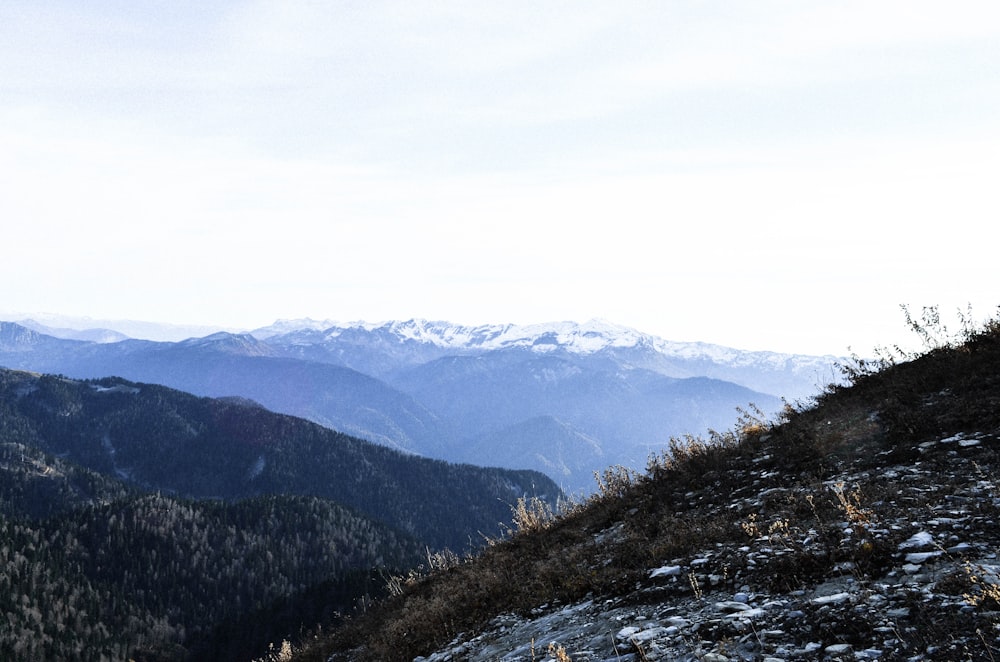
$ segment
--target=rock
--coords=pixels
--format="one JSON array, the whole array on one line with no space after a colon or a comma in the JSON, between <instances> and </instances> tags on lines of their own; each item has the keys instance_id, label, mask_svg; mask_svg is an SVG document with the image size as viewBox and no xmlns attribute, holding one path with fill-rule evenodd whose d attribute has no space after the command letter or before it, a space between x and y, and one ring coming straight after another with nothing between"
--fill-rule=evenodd
<instances>
[{"instance_id":1,"label":"rock","mask_svg":"<svg viewBox=\"0 0 1000 662\"><path fill-rule=\"evenodd\" d=\"M928 552L919 552L906 554L905 559L908 563L921 564L932 558L940 556L942 552L938 551L932 551Z\"/></svg>"},{"instance_id":2,"label":"rock","mask_svg":"<svg viewBox=\"0 0 1000 662\"><path fill-rule=\"evenodd\" d=\"M917 549L926 548L934 544L934 540L933 535L926 531L920 531L912 536L907 540L899 544L899 549Z\"/></svg>"},{"instance_id":3,"label":"rock","mask_svg":"<svg viewBox=\"0 0 1000 662\"><path fill-rule=\"evenodd\" d=\"M639 632L640 632L640 628L632 626L630 626L621 629L616 635L617 639L626 641L633 636Z\"/></svg>"},{"instance_id":4,"label":"rock","mask_svg":"<svg viewBox=\"0 0 1000 662\"><path fill-rule=\"evenodd\" d=\"M650 574L650 578L670 576L677 576L681 574L681 566L677 565L670 566L665 566L652 570Z\"/></svg>"},{"instance_id":5,"label":"rock","mask_svg":"<svg viewBox=\"0 0 1000 662\"><path fill-rule=\"evenodd\" d=\"M830 595L820 596L812 599L811 602L816 605L839 604L844 602L850 599L850 594L846 592L841 592Z\"/></svg>"},{"instance_id":6,"label":"rock","mask_svg":"<svg viewBox=\"0 0 1000 662\"><path fill-rule=\"evenodd\" d=\"M724 601L715 603L716 610L729 613L734 612L750 610L752 608L744 602L732 601Z\"/></svg>"},{"instance_id":7,"label":"rock","mask_svg":"<svg viewBox=\"0 0 1000 662\"><path fill-rule=\"evenodd\" d=\"M847 654L851 652L853 647L849 644L836 644L825 647L824 652L828 655L843 655Z\"/></svg>"}]
</instances>

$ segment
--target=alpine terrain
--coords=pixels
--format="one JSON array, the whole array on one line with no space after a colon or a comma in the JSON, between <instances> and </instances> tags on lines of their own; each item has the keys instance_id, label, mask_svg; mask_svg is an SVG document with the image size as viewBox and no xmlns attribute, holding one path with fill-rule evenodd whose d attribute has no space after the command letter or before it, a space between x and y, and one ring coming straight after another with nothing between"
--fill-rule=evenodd
<instances>
[{"instance_id":1,"label":"alpine terrain","mask_svg":"<svg viewBox=\"0 0 1000 662\"><path fill-rule=\"evenodd\" d=\"M544 503L520 500L511 534L472 555L442 559L433 571L402 574L390 581L392 596L338 629L319 631L274 653L271 659L314 660L642 661L921 660L994 660L1000 657L1000 321L996 319L954 341L931 345L923 355L846 364L844 384L829 387L811 402L788 407L773 421L745 414L732 430L695 439L677 439L642 472L609 467L594 495L554 515Z\"/></svg>"},{"instance_id":2,"label":"alpine terrain","mask_svg":"<svg viewBox=\"0 0 1000 662\"><path fill-rule=\"evenodd\" d=\"M414 320L379 324L285 321L244 334L222 332L173 342L123 339L106 330L72 332L26 320L0 323L0 366L88 379L118 376L137 382L161 384L203 396L248 398L274 411L306 418L329 428L413 454L449 461L543 471L569 493L591 492L594 473L613 463L639 468L672 437L728 428L740 408L752 406L769 413L779 412L783 402L808 398L833 378L836 358L740 351L701 343L670 342L605 322L469 326Z\"/></svg>"}]
</instances>

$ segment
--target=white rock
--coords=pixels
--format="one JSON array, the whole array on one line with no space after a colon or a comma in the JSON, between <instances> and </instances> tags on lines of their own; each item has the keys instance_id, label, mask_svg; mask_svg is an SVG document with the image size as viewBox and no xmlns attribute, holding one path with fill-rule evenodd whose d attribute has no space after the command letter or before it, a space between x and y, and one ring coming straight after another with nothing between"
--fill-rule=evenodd
<instances>
[{"instance_id":1,"label":"white rock","mask_svg":"<svg viewBox=\"0 0 1000 662\"><path fill-rule=\"evenodd\" d=\"M631 637L640 632L640 628L632 626L627 627L623 628L616 634L616 638L620 640L627 640Z\"/></svg>"},{"instance_id":2,"label":"white rock","mask_svg":"<svg viewBox=\"0 0 1000 662\"><path fill-rule=\"evenodd\" d=\"M665 576L676 576L681 574L681 566L677 565L672 566L662 566L651 571L650 578L653 578Z\"/></svg>"},{"instance_id":3,"label":"white rock","mask_svg":"<svg viewBox=\"0 0 1000 662\"><path fill-rule=\"evenodd\" d=\"M906 554L905 559L908 563L920 564L926 562L927 560L941 555L941 551L934 551L930 552L919 552Z\"/></svg>"},{"instance_id":4,"label":"white rock","mask_svg":"<svg viewBox=\"0 0 1000 662\"><path fill-rule=\"evenodd\" d=\"M725 618L732 619L751 619L763 616L764 612L761 608L753 608L731 613L725 615Z\"/></svg>"},{"instance_id":5,"label":"white rock","mask_svg":"<svg viewBox=\"0 0 1000 662\"><path fill-rule=\"evenodd\" d=\"M926 531L920 531L899 545L899 549L918 549L930 546L934 541L933 535Z\"/></svg>"},{"instance_id":6,"label":"white rock","mask_svg":"<svg viewBox=\"0 0 1000 662\"><path fill-rule=\"evenodd\" d=\"M665 628L659 627L656 627L645 630L643 630L635 634L628 638L629 641L644 643L663 635L666 634Z\"/></svg>"},{"instance_id":7,"label":"white rock","mask_svg":"<svg viewBox=\"0 0 1000 662\"><path fill-rule=\"evenodd\" d=\"M824 649L825 654L834 655L847 653L852 650L852 646L849 644L836 644L828 646Z\"/></svg>"},{"instance_id":8,"label":"white rock","mask_svg":"<svg viewBox=\"0 0 1000 662\"><path fill-rule=\"evenodd\" d=\"M842 592L829 595L816 597L811 600L812 604L820 605L829 604L838 604L849 600L850 594L846 592Z\"/></svg>"}]
</instances>

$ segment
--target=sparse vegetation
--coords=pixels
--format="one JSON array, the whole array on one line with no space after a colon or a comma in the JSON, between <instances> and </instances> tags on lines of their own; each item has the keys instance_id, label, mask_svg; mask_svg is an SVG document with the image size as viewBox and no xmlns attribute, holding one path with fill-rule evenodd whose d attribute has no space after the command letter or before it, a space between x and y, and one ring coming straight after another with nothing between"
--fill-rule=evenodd
<instances>
[{"instance_id":1,"label":"sparse vegetation","mask_svg":"<svg viewBox=\"0 0 1000 662\"><path fill-rule=\"evenodd\" d=\"M520 496L512 509L513 513L513 528L509 533L523 533L543 530L553 521L555 514L552 507L548 502L533 496L529 498Z\"/></svg>"},{"instance_id":2,"label":"sparse vegetation","mask_svg":"<svg viewBox=\"0 0 1000 662\"><path fill-rule=\"evenodd\" d=\"M938 441L955 435L978 434L1000 439L1000 322L992 320L974 330L964 321L958 337L946 334L935 309L925 309L917 322L904 308L906 320L929 347L914 357L898 351L874 363L860 362L845 368L846 383L831 386L810 403L787 407L778 421L766 421L752 407L742 413L733 430L673 440L664 453L650 458L645 474L614 467L597 477L598 490L589 499L557 514L533 512L530 503L518 503L520 528L457 566L409 581L402 591L330 635L313 640L295 660L348 659L408 660L441 647L461 632L476 632L501 613L528 614L544 605L567 604L591 596L624 598L649 583L648 570L672 559L689 559L700 550L715 550L704 566L690 567L684 580L655 589L666 595L697 598L724 587L750 586L751 590L793 590L810 586L844 568L860 586L870 585L894 563L909 532L884 525L908 513L929 512L950 497L980 488L981 478L947 470L953 458ZM915 595L905 623L883 636L901 656L932 653L935 659L969 659L996 651L993 617L984 612L931 614ZM972 567L940 583L978 607L992 600L999 581L981 568ZM926 487L886 468L908 465L919 458L921 469L940 482ZM839 641L864 641L873 626L858 618L837 635ZM984 472L1000 467L1000 455L993 445L972 446ZM765 563L750 564L742 551L750 543L782 550L767 556ZM941 645L962 633L984 647L978 653ZM996 521L995 503L976 501L981 523ZM573 654L556 641L547 650ZM816 630L811 636L829 641L830 632ZM821 629L822 619L806 620Z\"/></svg>"}]
</instances>

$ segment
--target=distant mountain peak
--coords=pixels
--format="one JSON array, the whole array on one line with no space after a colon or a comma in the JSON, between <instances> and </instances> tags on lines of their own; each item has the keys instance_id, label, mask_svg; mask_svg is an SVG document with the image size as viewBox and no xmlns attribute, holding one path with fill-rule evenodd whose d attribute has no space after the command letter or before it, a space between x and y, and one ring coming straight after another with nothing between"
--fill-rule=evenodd
<instances>
[{"instance_id":1,"label":"distant mountain peak","mask_svg":"<svg viewBox=\"0 0 1000 662\"><path fill-rule=\"evenodd\" d=\"M249 333L259 339L266 339L274 336L301 331L322 331L338 325L338 322L331 320L316 320L306 317L307 318L285 319L279 319L270 325L253 330Z\"/></svg>"},{"instance_id":2,"label":"distant mountain peak","mask_svg":"<svg viewBox=\"0 0 1000 662\"><path fill-rule=\"evenodd\" d=\"M46 335L68 339L88 340L98 342L114 342L127 338L172 342L183 340L187 338L204 336L224 329L218 326L192 325L130 320L115 320L63 315L39 312L27 313L9 313L3 313L9 319L19 320L22 325L30 327ZM119 337L112 336L119 333Z\"/></svg>"},{"instance_id":3,"label":"distant mountain peak","mask_svg":"<svg viewBox=\"0 0 1000 662\"><path fill-rule=\"evenodd\" d=\"M100 343L111 343L129 339L127 335L111 329L99 328L77 329L52 327L41 323L33 319L18 320L19 324L41 334L59 338Z\"/></svg>"},{"instance_id":4,"label":"distant mountain peak","mask_svg":"<svg viewBox=\"0 0 1000 662\"><path fill-rule=\"evenodd\" d=\"M223 331L199 338L193 338L176 343L180 346L204 348L222 352L247 356L272 356L277 354L274 349L262 341L250 334L236 334Z\"/></svg>"},{"instance_id":5,"label":"distant mountain peak","mask_svg":"<svg viewBox=\"0 0 1000 662\"><path fill-rule=\"evenodd\" d=\"M403 342L414 342L449 349L472 349L485 351L518 347L529 348L539 351L547 351L557 347L575 353L589 353L609 347L629 347L652 342L653 337L629 328L601 320L593 320L583 323L565 321L525 325L509 324L460 325L445 321L434 321L418 318L372 323L367 322L335 323L323 328L324 323L311 320L278 321L274 325L253 331L255 337L265 339L286 333L322 330L327 338L333 339L352 331L362 331Z\"/></svg>"},{"instance_id":6,"label":"distant mountain peak","mask_svg":"<svg viewBox=\"0 0 1000 662\"><path fill-rule=\"evenodd\" d=\"M0 347L8 349L25 348L33 346L39 341L41 334L29 328L18 323L12 322L0 321Z\"/></svg>"},{"instance_id":7,"label":"distant mountain peak","mask_svg":"<svg viewBox=\"0 0 1000 662\"><path fill-rule=\"evenodd\" d=\"M560 321L531 324L496 323L471 326L417 318L374 323L358 321L321 328L326 323L313 321L280 321L274 326L254 331L254 336L295 356L323 360L382 377L406 367L410 368L447 356L474 356L500 351L511 351L598 362L606 369L643 369L673 377L707 376L734 382L763 393L776 393L792 399L807 397L840 377L834 368L837 358L763 351L748 351L702 342L671 341L602 319L592 319L586 322Z\"/></svg>"},{"instance_id":8,"label":"distant mountain peak","mask_svg":"<svg viewBox=\"0 0 1000 662\"><path fill-rule=\"evenodd\" d=\"M299 320L279 320L272 325L251 332L254 337L265 340L285 335L321 334L328 340L335 340L347 334L363 332L371 336L399 343L416 343L454 351L487 351L503 349L522 348L541 353L559 350L581 355L610 350L650 350L665 356L693 360L704 360L728 365L777 364L820 358L776 352L743 350L702 342L687 342L671 341L599 318L584 322L564 321L527 324L487 324L471 326L419 318L371 323L362 321L339 323L306 319ZM315 335L308 342L316 342Z\"/></svg>"}]
</instances>

